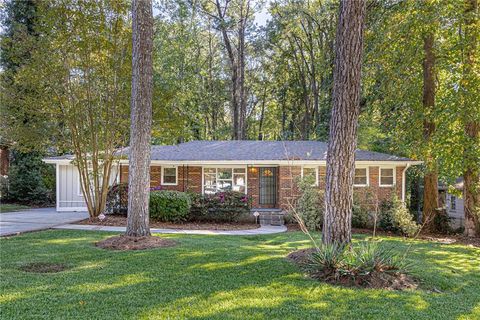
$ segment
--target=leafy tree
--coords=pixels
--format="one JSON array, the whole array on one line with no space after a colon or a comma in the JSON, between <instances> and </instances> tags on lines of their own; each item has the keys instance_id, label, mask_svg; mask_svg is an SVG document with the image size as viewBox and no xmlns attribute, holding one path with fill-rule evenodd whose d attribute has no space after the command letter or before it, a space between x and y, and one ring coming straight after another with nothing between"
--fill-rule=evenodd
<instances>
[{"instance_id":1,"label":"leafy tree","mask_svg":"<svg viewBox=\"0 0 480 320\"><path fill-rule=\"evenodd\" d=\"M46 117L30 104L29 96L36 93L36 88L25 84L17 80L16 76L19 71L31 58L31 54L35 47L35 43L38 33L35 29L35 23L38 14L37 9L39 1L29 0L23 1L11 0L6 2L1 14L1 20L3 31L1 35L0 48L1 52L0 59L1 70L0 79L0 100L1 104L0 113L2 120L0 124L1 131L0 138L0 143L4 149L13 146L18 149L44 151L49 142L48 127L45 122Z\"/></svg>"},{"instance_id":2,"label":"leafy tree","mask_svg":"<svg viewBox=\"0 0 480 320\"><path fill-rule=\"evenodd\" d=\"M387 137L384 151L389 151L425 161L424 218L428 218L438 208L436 174L442 180L451 182L468 171L468 167L477 168L480 138L468 138L465 123L474 123L478 118L478 103L471 103L479 100L478 85L478 78L468 72L466 54L479 38L466 30L479 30L466 28L465 12L468 12L469 2L451 1L438 2L422 1L406 1L395 3L378 2L371 12L366 34L365 82L364 94L369 111L376 119L377 137ZM431 85L430 96L424 94L425 48L430 51L430 62L434 62L434 69L428 73ZM478 17L478 9L469 12L476 12L469 17ZM464 81L466 73L470 74L468 81ZM467 188L472 191L479 190L475 188ZM474 205L469 212L475 212ZM426 43L430 34L430 43ZM372 139L373 143L379 140Z\"/></svg>"},{"instance_id":3,"label":"leafy tree","mask_svg":"<svg viewBox=\"0 0 480 320\"><path fill-rule=\"evenodd\" d=\"M214 1L205 1L201 4L204 13L213 19L214 24L220 33L222 38L226 54L229 64L229 72L231 84L230 88L231 92L231 107L233 128L232 137L235 140L242 140L247 138L247 90L246 83L247 29L251 27L255 8L252 0L216 0Z\"/></svg>"},{"instance_id":4,"label":"leafy tree","mask_svg":"<svg viewBox=\"0 0 480 320\"><path fill-rule=\"evenodd\" d=\"M6 199L13 202L30 205L44 205L51 204L55 199L55 185L50 177L54 177L54 171L52 167L42 162L42 154L35 152L29 152L25 153L16 151L13 154L13 159L9 174L9 180L8 191Z\"/></svg>"},{"instance_id":5,"label":"leafy tree","mask_svg":"<svg viewBox=\"0 0 480 320\"><path fill-rule=\"evenodd\" d=\"M29 61L18 70L14 80L25 86L34 89L25 94L25 104L21 107L26 110L34 106L37 113L43 115L44 122L49 125L55 146L60 150L72 150L75 156L75 163L79 171L82 191L89 212L92 217L99 215L104 209L109 183L112 178L112 167L115 161L115 149L125 144L127 136L130 63L130 34L127 2L122 1L110 2L89 2L70 0L61 2L40 2L35 29L39 36L25 42L34 41L34 46ZM20 122L18 128L25 128Z\"/></svg>"},{"instance_id":6,"label":"leafy tree","mask_svg":"<svg viewBox=\"0 0 480 320\"><path fill-rule=\"evenodd\" d=\"M479 58L480 52L479 48L480 28L479 8L477 0L466 0L464 5L463 16L462 40L463 44L462 56L463 64L462 76L460 82L460 95L462 110L460 114L464 130L463 166L464 188L465 231L466 235L471 236L480 235L480 105L479 101L480 93L480 75Z\"/></svg>"},{"instance_id":7,"label":"leafy tree","mask_svg":"<svg viewBox=\"0 0 480 320\"><path fill-rule=\"evenodd\" d=\"M271 52L263 67L271 80L270 84L271 98L278 108L274 128L282 128L277 138L290 139L315 139L326 140L328 133L328 124L330 117L331 95L333 75L333 46L337 17L337 2L333 1L319 2L309 2L276 1L271 4L270 11L272 15L272 19L266 30L268 43L267 52Z\"/></svg>"}]
</instances>

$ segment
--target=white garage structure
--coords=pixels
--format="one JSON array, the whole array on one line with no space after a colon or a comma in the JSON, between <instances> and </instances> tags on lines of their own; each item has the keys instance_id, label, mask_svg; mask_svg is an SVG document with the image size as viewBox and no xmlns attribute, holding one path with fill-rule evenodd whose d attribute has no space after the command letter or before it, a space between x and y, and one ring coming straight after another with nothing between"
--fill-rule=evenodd
<instances>
[{"instance_id":1,"label":"white garage structure","mask_svg":"<svg viewBox=\"0 0 480 320\"><path fill-rule=\"evenodd\" d=\"M59 157L47 158L43 160L46 163L56 165L56 211L60 212L63 211L88 211L84 198L81 191L79 173L77 167L72 164L72 160L69 156ZM110 183L113 184L118 178L118 166L114 166L112 169L111 179Z\"/></svg>"}]
</instances>

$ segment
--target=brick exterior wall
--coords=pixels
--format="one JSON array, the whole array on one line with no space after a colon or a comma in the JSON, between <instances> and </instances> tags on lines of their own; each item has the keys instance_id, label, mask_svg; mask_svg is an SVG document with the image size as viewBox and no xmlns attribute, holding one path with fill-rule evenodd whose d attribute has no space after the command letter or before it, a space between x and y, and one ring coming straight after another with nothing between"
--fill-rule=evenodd
<instances>
[{"instance_id":1,"label":"brick exterior wall","mask_svg":"<svg viewBox=\"0 0 480 320\"><path fill-rule=\"evenodd\" d=\"M252 197L252 208L279 208L287 210L295 203L299 196L299 192L296 186L295 179L301 175L301 166L279 166L277 169L277 204L273 206L259 204L259 167L248 167L247 172L247 194ZM161 166L151 166L151 187L160 186L165 190L190 191L200 193L202 192L202 167L198 166L177 166L178 177L177 185L161 185ZM369 166L369 187L354 187L354 191L361 199L366 195L367 191L377 194L380 202L391 197L392 192L396 192L397 196L401 199L402 191L402 174L405 167L396 167L395 173L396 183L394 187L379 187L379 166ZM325 190L326 169L324 165L318 168L318 178L319 184L318 188ZM128 183L128 166L121 164L120 171L120 182L124 183Z\"/></svg>"},{"instance_id":2,"label":"brick exterior wall","mask_svg":"<svg viewBox=\"0 0 480 320\"><path fill-rule=\"evenodd\" d=\"M279 184L278 186L279 190L279 194L278 205L280 209L289 210L299 196L299 191L296 185L295 179L301 175L301 166L279 166Z\"/></svg>"},{"instance_id":3,"label":"brick exterior wall","mask_svg":"<svg viewBox=\"0 0 480 320\"><path fill-rule=\"evenodd\" d=\"M358 195L360 199L364 198L367 194L368 191L377 194L379 202L383 200L387 200L391 197L392 192L396 192L397 197L401 199L402 193L402 178L404 167L396 167L395 174L395 187L379 187L379 166L369 166L369 187L354 187L354 193ZM279 175L280 180L279 187L279 200L278 205L280 209L288 210L295 202L300 195L295 183L295 178L301 175L301 166L295 166L291 167L285 166L280 166L279 169L280 174ZM326 182L326 166L318 166L318 180L319 184L318 188L321 190L325 190Z\"/></svg>"},{"instance_id":4,"label":"brick exterior wall","mask_svg":"<svg viewBox=\"0 0 480 320\"><path fill-rule=\"evenodd\" d=\"M156 187L161 186L162 190L189 191L200 193L202 192L202 167L198 166L177 166L177 185L161 185L161 166L156 166L152 165L150 168L150 187ZM128 183L128 165L120 165L120 183Z\"/></svg>"}]
</instances>

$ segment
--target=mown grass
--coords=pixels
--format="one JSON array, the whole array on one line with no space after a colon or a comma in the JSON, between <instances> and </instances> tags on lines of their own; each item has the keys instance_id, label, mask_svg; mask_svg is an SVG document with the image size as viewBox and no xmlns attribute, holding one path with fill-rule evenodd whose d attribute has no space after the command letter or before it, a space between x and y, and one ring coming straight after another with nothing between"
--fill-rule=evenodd
<instances>
[{"instance_id":1,"label":"mown grass","mask_svg":"<svg viewBox=\"0 0 480 320\"><path fill-rule=\"evenodd\" d=\"M1 204L0 205L0 213L3 213L17 211L21 210L30 209L30 207L28 206L16 204L7 204L3 203Z\"/></svg>"},{"instance_id":2,"label":"mown grass","mask_svg":"<svg viewBox=\"0 0 480 320\"><path fill-rule=\"evenodd\" d=\"M419 241L413 242L396 238L384 238L382 242L402 252L413 243L409 257L415 264L413 274L422 280L422 290L398 292L381 290L366 290L337 287L317 282L304 277L295 266L286 261L285 256L291 251L310 246L305 236L299 232L265 236L198 236L174 235L164 236L178 240L179 246L145 251L115 252L96 248L92 243L113 235L111 233L84 231L63 231L57 230L32 233L0 240L1 254L0 310L2 319L263 319L480 319L480 249L457 245L444 245ZM20 271L18 267L32 262L64 263L70 267L67 271L50 274L37 274ZM442 293L429 291L435 288Z\"/></svg>"}]
</instances>

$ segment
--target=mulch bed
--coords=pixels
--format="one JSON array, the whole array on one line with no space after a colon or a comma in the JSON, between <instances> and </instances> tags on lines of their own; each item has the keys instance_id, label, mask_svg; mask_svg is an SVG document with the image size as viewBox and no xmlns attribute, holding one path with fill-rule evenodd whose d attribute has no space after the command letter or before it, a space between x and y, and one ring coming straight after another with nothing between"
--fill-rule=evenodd
<instances>
[{"instance_id":1,"label":"mulch bed","mask_svg":"<svg viewBox=\"0 0 480 320\"><path fill-rule=\"evenodd\" d=\"M161 222L153 220L150 220L149 224L150 228L171 229L200 230L218 230L222 231L231 230L237 230L254 229L259 228L259 224L247 223L221 223L195 222L175 223ZM76 223L78 224L89 225L116 226L126 226L127 222L127 217L119 215L107 215L105 219L101 222L98 218L90 219L86 219Z\"/></svg>"},{"instance_id":2,"label":"mulch bed","mask_svg":"<svg viewBox=\"0 0 480 320\"><path fill-rule=\"evenodd\" d=\"M312 278L334 285L349 287L365 288L372 289L401 290L406 290L417 289L418 283L414 278L402 273L391 273L375 271L367 275L363 275L353 278L349 276L341 276L337 278L328 277L321 275L317 275ZM292 252L287 257L287 259L300 267L308 261L309 255L315 251L314 247L309 249L304 249Z\"/></svg>"},{"instance_id":3,"label":"mulch bed","mask_svg":"<svg viewBox=\"0 0 480 320\"><path fill-rule=\"evenodd\" d=\"M32 262L34 263L30 263L20 266L19 269L26 272L35 273L55 273L63 271L69 268L67 265L60 263L37 262L36 262Z\"/></svg>"},{"instance_id":4,"label":"mulch bed","mask_svg":"<svg viewBox=\"0 0 480 320\"><path fill-rule=\"evenodd\" d=\"M112 250L119 250L123 251L130 250L143 250L155 248L166 247L171 247L177 245L176 241L155 236L132 237L124 235L114 236L98 242L95 245L100 248Z\"/></svg>"},{"instance_id":5,"label":"mulch bed","mask_svg":"<svg viewBox=\"0 0 480 320\"><path fill-rule=\"evenodd\" d=\"M448 235L438 234L421 234L417 239L430 241L435 242L442 244L457 244L476 247L480 247L480 237L467 237L463 235L459 234ZM373 235L373 230L369 229L352 228L352 234L360 234ZM400 236L391 232L386 232L381 230L377 230L375 235L381 236L385 236L398 237ZM292 224L286 224L288 232L301 231L299 225L290 223Z\"/></svg>"}]
</instances>

